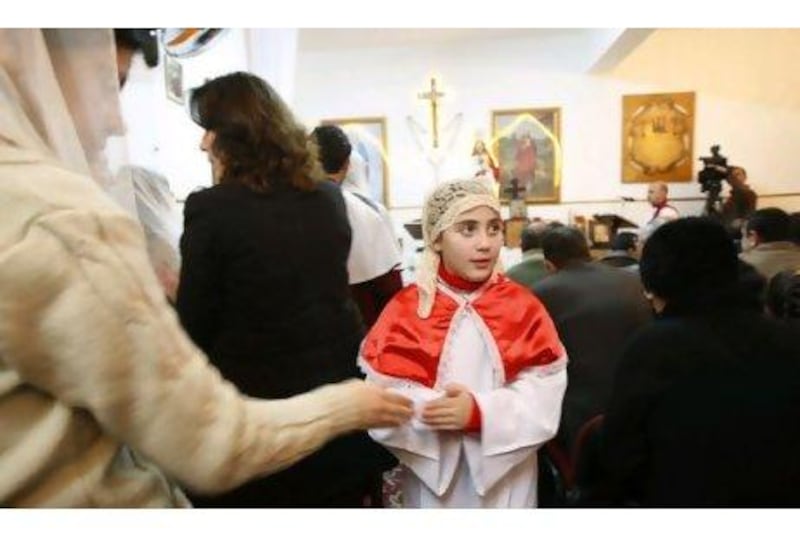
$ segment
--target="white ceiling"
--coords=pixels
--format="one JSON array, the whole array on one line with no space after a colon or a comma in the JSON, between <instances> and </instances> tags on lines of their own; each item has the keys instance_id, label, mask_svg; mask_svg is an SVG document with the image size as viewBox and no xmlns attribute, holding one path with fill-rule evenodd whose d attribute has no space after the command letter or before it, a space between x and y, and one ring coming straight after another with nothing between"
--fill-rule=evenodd
<instances>
[{"instance_id":1,"label":"white ceiling","mask_svg":"<svg viewBox=\"0 0 800 535\"><path fill-rule=\"evenodd\" d=\"M299 50L304 51L329 51L333 49L389 47L402 47L450 43L465 41L487 40L517 38L532 38L551 39L558 36L586 34L601 31L596 29L504 28L449 28L443 29L429 28L315 28L313 29L299 29Z\"/></svg>"}]
</instances>

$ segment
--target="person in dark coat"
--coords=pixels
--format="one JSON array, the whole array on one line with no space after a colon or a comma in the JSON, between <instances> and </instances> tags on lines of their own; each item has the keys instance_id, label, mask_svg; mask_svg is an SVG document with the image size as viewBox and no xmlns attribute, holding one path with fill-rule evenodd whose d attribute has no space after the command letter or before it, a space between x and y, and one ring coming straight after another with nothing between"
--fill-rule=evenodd
<instances>
[{"instance_id":1,"label":"person in dark coat","mask_svg":"<svg viewBox=\"0 0 800 535\"><path fill-rule=\"evenodd\" d=\"M364 330L355 304L349 296L346 264L351 238L343 197L336 186L321 179L315 150L307 145L307 135L275 91L263 80L248 73L234 73L211 80L193 92L191 99L192 118L206 130L200 148L209 154L215 185L190 195L186 200L184 233L181 239L182 267L176 306L183 325L194 342L207 353L212 364L246 395L268 398L284 398L326 383L360 376L355 361ZM293 467L216 497L194 496L192 501L199 506L356 507L378 499L382 472L397 463L392 456L363 433L354 433L336 440Z\"/></svg>"},{"instance_id":2,"label":"person in dark coat","mask_svg":"<svg viewBox=\"0 0 800 535\"><path fill-rule=\"evenodd\" d=\"M547 231L543 238L543 249L545 261L552 274L533 285L533 292L540 299L551 316L568 354L568 382L557 440L567 454L571 451L579 429L586 422L603 411L609 399L613 376L625 343L630 335L651 320L652 312L644 296L642 287L635 273L591 261L585 238L579 230L569 227L557 227Z\"/></svg>"},{"instance_id":3,"label":"person in dark coat","mask_svg":"<svg viewBox=\"0 0 800 535\"><path fill-rule=\"evenodd\" d=\"M800 506L800 422L800 333L767 317L753 301L751 284L742 284L735 246L721 224L703 218L685 218L660 227L646 243L640 265L642 281L651 298L659 318L636 335L622 356L605 420L603 454L612 503L687 507Z\"/></svg>"},{"instance_id":4,"label":"person in dark coat","mask_svg":"<svg viewBox=\"0 0 800 535\"><path fill-rule=\"evenodd\" d=\"M638 268L638 261L636 256L638 236L636 234L627 232L621 232L612 238L610 245L610 252L598 261L599 262L609 266L621 268L627 268L635 272Z\"/></svg>"}]
</instances>

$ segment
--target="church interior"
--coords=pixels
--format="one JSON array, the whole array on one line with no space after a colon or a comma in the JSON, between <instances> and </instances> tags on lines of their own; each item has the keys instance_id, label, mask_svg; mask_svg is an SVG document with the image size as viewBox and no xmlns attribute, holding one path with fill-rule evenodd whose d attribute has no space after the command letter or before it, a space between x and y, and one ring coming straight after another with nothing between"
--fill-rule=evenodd
<instances>
[{"instance_id":1,"label":"church interior","mask_svg":"<svg viewBox=\"0 0 800 535\"><path fill-rule=\"evenodd\" d=\"M0 28L0 486L0 507L407 508L796 507L800 501L800 177L799 28L230 28Z\"/></svg>"},{"instance_id":2,"label":"church interior","mask_svg":"<svg viewBox=\"0 0 800 535\"><path fill-rule=\"evenodd\" d=\"M622 98L629 95L693 93L692 135L684 157L688 160L678 181L668 173L660 175L670 184L670 200L684 214L701 214L704 198L696 177L711 146L719 144L730 165L744 166L762 203L796 212L800 206L794 146L798 127L797 72L786 67L800 46L800 31L793 29L633 29L629 28L577 29L493 29L230 29L202 54L180 59L183 93L211 77L243 68L262 76L274 84L309 131L322 121L379 121L382 167L373 195L388 207L403 237L403 224L419 218L424 195L439 181L473 173L472 147L477 140L496 141L502 125L493 124L494 112L557 109L560 151L558 197L532 198L528 216L565 222L599 213L615 213L639 225L648 219L650 207L645 198L648 179L623 180L625 133ZM197 145L201 132L187 117L184 98L169 98L165 89L165 64L149 70L140 58L135 60L122 100L128 131L123 153L130 160L166 175L179 201L196 188L211 184L207 164ZM433 148L431 102L421 98L434 78L441 96L437 104L438 148Z\"/></svg>"}]
</instances>

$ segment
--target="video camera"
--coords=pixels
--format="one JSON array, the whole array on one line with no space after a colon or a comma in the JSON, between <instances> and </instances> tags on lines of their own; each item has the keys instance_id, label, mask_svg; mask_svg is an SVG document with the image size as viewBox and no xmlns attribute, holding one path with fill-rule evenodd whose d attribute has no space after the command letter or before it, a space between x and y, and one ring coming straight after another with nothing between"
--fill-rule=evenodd
<instances>
[{"instance_id":1,"label":"video camera","mask_svg":"<svg viewBox=\"0 0 800 535\"><path fill-rule=\"evenodd\" d=\"M701 185L701 192L714 192L719 193L722 181L727 179L730 173L730 169L727 164L727 158L719 154L720 149L720 145L713 145L710 150L712 155L698 158L703 162L704 166L698 173L698 180Z\"/></svg>"}]
</instances>

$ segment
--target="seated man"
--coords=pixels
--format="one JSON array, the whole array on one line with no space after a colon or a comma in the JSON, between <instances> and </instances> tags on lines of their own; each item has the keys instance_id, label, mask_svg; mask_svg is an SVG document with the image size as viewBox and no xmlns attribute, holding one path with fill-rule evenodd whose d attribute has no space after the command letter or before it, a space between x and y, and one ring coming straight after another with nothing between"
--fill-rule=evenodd
<instances>
[{"instance_id":1,"label":"seated man","mask_svg":"<svg viewBox=\"0 0 800 535\"><path fill-rule=\"evenodd\" d=\"M541 247L541 241L544 234L548 228L548 225L542 221L534 221L522 230L520 237L520 246L522 253L522 257L521 261L507 270L506 275L511 279L523 285L531 287L538 281L543 278L548 274L545 264L544 257Z\"/></svg>"},{"instance_id":2,"label":"seated man","mask_svg":"<svg viewBox=\"0 0 800 535\"><path fill-rule=\"evenodd\" d=\"M540 299L551 316L569 356L568 373L569 381L564 401L559 432L557 438L560 444L567 452L571 451L578 429L588 420L603 411L610 396L613 375L622 349L631 334L650 321L652 315L637 276L627 271L591 262L585 238L579 230L569 227L551 228L544 236L542 245L547 268L552 274L533 285L534 294Z\"/></svg>"},{"instance_id":3,"label":"seated man","mask_svg":"<svg viewBox=\"0 0 800 535\"><path fill-rule=\"evenodd\" d=\"M611 240L610 247L610 251L606 256L598 261L612 267L627 268L639 265L636 257L637 251L637 235L629 232L620 232Z\"/></svg>"},{"instance_id":4,"label":"seated man","mask_svg":"<svg viewBox=\"0 0 800 535\"><path fill-rule=\"evenodd\" d=\"M786 270L795 270L800 269L800 247L791 241L791 220L789 215L781 209L775 208L765 208L756 211L748 218L742 230L742 252L739 257L757 269L768 281L779 272Z\"/></svg>"}]
</instances>

